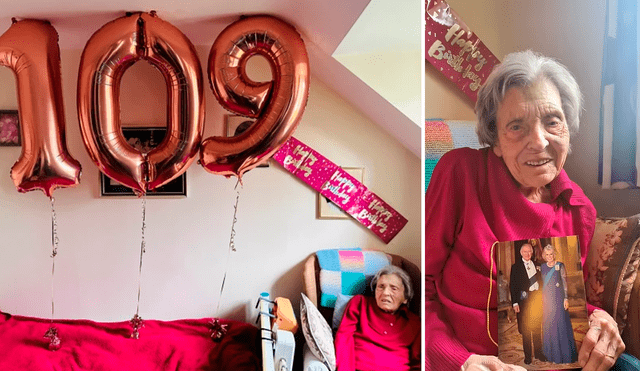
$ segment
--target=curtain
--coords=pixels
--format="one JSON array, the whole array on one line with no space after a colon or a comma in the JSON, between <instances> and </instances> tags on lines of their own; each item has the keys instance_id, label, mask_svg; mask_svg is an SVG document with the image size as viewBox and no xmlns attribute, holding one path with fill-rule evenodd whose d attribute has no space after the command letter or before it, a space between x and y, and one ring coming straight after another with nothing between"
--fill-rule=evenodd
<instances>
[{"instance_id":1,"label":"curtain","mask_svg":"<svg viewBox=\"0 0 640 371\"><path fill-rule=\"evenodd\" d=\"M621 189L632 187L637 188L640 184L639 172L640 153L637 149L637 144L640 137L640 123L638 115L640 104L638 89L640 75L639 71L638 26L638 7L637 0L608 0L607 3L601 87L600 134L600 158L599 181L603 188Z\"/></svg>"}]
</instances>

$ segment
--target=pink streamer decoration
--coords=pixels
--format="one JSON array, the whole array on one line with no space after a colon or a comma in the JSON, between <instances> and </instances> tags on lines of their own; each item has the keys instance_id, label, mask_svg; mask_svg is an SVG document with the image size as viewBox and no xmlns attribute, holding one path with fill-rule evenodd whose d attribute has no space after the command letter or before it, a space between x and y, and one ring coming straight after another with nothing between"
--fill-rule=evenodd
<instances>
[{"instance_id":1,"label":"pink streamer decoration","mask_svg":"<svg viewBox=\"0 0 640 371\"><path fill-rule=\"evenodd\" d=\"M426 3L425 50L425 59L450 80L474 102L476 102L478 89L483 84L495 65L499 63L498 59L468 27L448 4L445 0L431 0Z\"/></svg>"},{"instance_id":2,"label":"pink streamer decoration","mask_svg":"<svg viewBox=\"0 0 640 371\"><path fill-rule=\"evenodd\" d=\"M335 164L308 146L291 136L273 157L282 166L335 204L374 233L386 243L389 243L406 224L408 220L399 213L359 181Z\"/></svg>"}]
</instances>

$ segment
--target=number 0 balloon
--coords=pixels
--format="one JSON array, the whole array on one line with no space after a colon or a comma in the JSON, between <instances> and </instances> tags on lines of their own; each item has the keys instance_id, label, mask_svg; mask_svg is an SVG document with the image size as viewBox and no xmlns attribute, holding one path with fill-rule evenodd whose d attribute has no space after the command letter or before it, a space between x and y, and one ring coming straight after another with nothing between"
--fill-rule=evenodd
<instances>
[{"instance_id":1,"label":"number 0 balloon","mask_svg":"<svg viewBox=\"0 0 640 371\"><path fill-rule=\"evenodd\" d=\"M119 18L106 24L91 37L82 53L78 83L78 114L84 143L92 159L103 173L140 194L163 185L183 173L196 157L202 137L204 113L201 67L193 45L177 28L160 19L152 13L136 13ZM161 71L167 84L168 112L167 134L161 143L147 154L136 150L128 144L121 131L119 96L121 78L127 68L139 60L145 60Z\"/></svg>"},{"instance_id":2,"label":"number 0 balloon","mask_svg":"<svg viewBox=\"0 0 640 371\"><path fill-rule=\"evenodd\" d=\"M47 22L35 20L24 20L14 23L0 38L0 64L13 70L16 77L20 124L22 139L22 154L11 170L11 176L18 190L22 192L40 189L50 198L55 188L74 186L78 184L81 170L80 164L68 153L65 136L65 123L62 96L60 56L57 31Z\"/></svg>"},{"instance_id":3,"label":"number 0 balloon","mask_svg":"<svg viewBox=\"0 0 640 371\"><path fill-rule=\"evenodd\" d=\"M233 137L212 137L205 139L202 145L200 156L203 167L210 172L227 176L234 175L241 177L243 173L264 162L276 152L292 134L300 120L308 98L309 82L309 66L308 57L303 40L293 27L273 17L265 16L256 16L242 19L230 25L218 36L211 49L208 63L209 77L216 98L224 108L241 115L257 119L256 123L240 135ZM273 80L264 84L255 82L247 76L245 68L248 59L255 55L261 55L270 63Z\"/></svg>"}]
</instances>

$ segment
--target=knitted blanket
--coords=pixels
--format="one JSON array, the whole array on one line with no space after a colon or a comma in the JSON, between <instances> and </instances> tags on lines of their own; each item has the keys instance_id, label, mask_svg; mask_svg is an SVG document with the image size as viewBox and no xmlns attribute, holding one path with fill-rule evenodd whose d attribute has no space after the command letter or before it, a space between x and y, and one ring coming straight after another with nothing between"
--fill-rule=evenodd
<instances>
[{"instance_id":1,"label":"knitted blanket","mask_svg":"<svg viewBox=\"0 0 640 371\"><path fill-rule=\"evenodd\" d=\"M429 183L434 168L439 159L447 152L455 148L467 147L477 149L481 148L475 130L476 126L475 122L471 121L437 120L425 120L425 190Z\"/></svg>"}]
</instances>

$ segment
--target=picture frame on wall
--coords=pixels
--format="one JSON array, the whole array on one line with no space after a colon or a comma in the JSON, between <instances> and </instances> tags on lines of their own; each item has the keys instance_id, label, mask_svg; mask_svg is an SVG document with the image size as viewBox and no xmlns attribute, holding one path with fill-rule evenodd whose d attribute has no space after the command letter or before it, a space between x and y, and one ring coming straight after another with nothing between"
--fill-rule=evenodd
<instances>
[{"instance_id":1,"label":"picture frame on wall","mask_svg":"<svg viewBox=\"0 0 640 371\"><path fill-rule=\"evenodd\" d=\"M225 133L226 137L232 137L237 136L241 134L254 124L256 120L242 116L238 115L227 114L225 117ZM266 162L257 166L258 167L269 167L269 160Z\"/></svg>"},{"instance_id":2,"label":"picture frame on wall","mask_svg":"<svg viewBox=\"0 0 640 371\"><path fill-rule=\"evenodd\" d=\"M124 136L127 140L128 144L137 150L144 153L148 152L161 143L166 133L166 127L124 127L122 130ZM172 196L187 197L186 186L186 171L179 176L166 184L153 190L147 192L146 195L154 197L159 196ZM132 189L121 184L100 172L101 192L101 196L136 196Z\"/></svg>"},{"instance_id":3,"label":"picture frame on wall","mask_svg":"<svg viewBox=\"0 0 640 371\"><path fill-rule=\"evenodd\" d=\"M0 110L0 146L21 146L21 141L19 121L19 115L17 110Z\"/></svg>"},{"instance_id":4,"label":"picture frame on wall","mask_svg":"<svg viewBox=\"0 0 640 371\"><path fill-rule=\"evenodd\" d=\"M318 192L317 195L317 219L349 219L351 216L344 211L327 198ZM364 177L364 167L342 167L342 169L357 180L363 183Z\"/></svg>"}]
</instances>

